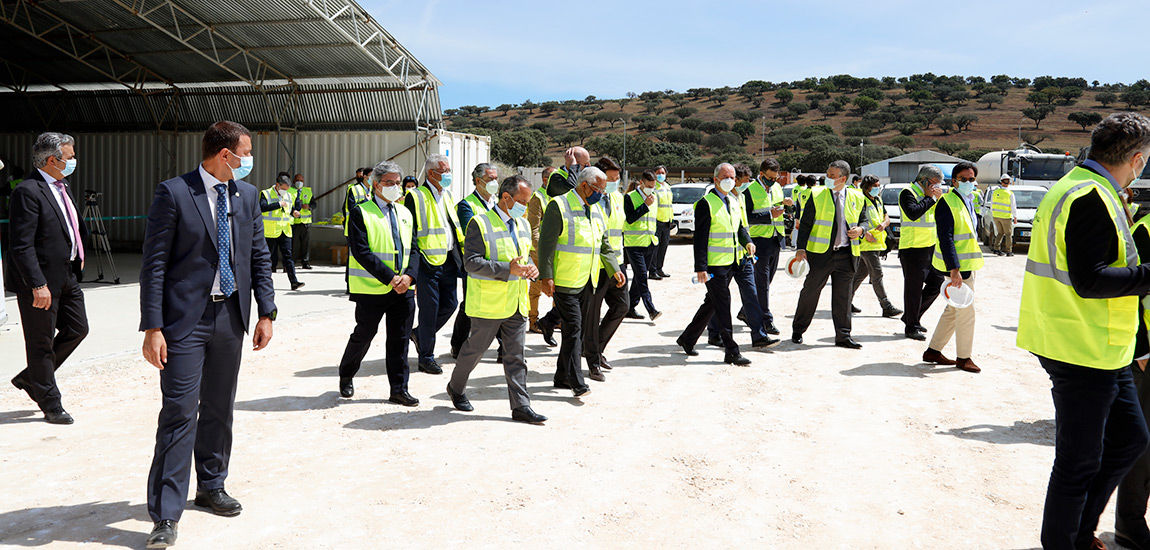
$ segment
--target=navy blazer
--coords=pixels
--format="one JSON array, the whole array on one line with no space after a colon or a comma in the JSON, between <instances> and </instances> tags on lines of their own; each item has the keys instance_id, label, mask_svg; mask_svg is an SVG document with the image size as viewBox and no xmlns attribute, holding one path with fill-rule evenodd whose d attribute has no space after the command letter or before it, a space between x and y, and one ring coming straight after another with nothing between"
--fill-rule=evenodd
<instances>
[{"instance_id":1,"label":"navy blazer","mask_svg":"<svg viewBox=\"0 0 1150 550\"><path fill-rule=\"evenodd\" d=\"M71 245L67 226L68 222L56 199L53 191L38 170L34 170L12 192L10 206L10 251L6 260L5 287L15 293L30 292L32 288L46 285L54 297L60 294L70 271L80 278L81 260L70 261ZM88 230L66 179L64 182L78 219L81 244L87 240ZM92 254L90 247L85 249L86 254Z\"/></svg>"},{"instance_id":2,"label":"navy blazer","mask_svg":"<svg viewBox=\"0 0 1150 550\"><path fill-rule=\"evenodd\" d=\"M167 341L179 340L188 336L198 323L209 303L211 290L217 270L218 256L216 223L212 216L199 168L191 172L163 182L157 186L152 204L148 212L140 278L141 331L161 327ZM254 292L259 317L273 316L275 310L270 258L264 235L257 189L242 180L228 182L230 195L233 257L232 264L245 332L250 325L251 298Z\"/></svg>"}]
</instances>

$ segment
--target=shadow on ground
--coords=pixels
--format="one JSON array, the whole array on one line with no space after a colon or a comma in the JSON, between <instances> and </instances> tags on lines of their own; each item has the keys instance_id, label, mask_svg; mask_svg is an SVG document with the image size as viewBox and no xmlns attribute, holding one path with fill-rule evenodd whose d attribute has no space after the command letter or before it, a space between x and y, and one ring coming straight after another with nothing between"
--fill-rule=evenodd
<instances>
[{"instance_id":1,"label":"shadow on ground","mask_svg":"<svg viewBox=\"0 0 1150 550\"><path fill-rule=\"evenodd\" d=\"M950 435L963 439L980 441L997 444L1030 444L1048 446L1054 446L1055 424L1053 419L1032 421L1016 421L1010 426L1002 426L987 424L980 424L936 432L940 435Z\"/></svg>"},{"instance_id":2,"label":"shadow on ground","mask_svg":"<svg viewBox=\"0 0 1150 550\"><path fill-rule=\"evenodd\" d=\"M929 375L951 372L962 372L954 366L942 366L924 363L913 365L891 362L865 364L851 369L844 370L839 373L845 376L880 376L925 378Z\"/></svg>"},{"instance_id":3,"label":"shadow on ground","mask_svg":"<svg viewBox=\"0 0 1150 550\"><path fill-rule=\"evenodd\" d=\"M30 508L0 514L0 546L6 547L19 546L32 547L49 546L59 542L89 543L95 545L126 548L142 548L148 533L124 530L111 525L131 520L151 523L145 505L141 504L131 505L126 501L113 503L99 502L63 506Z\"/></svg>"}]
</instances>

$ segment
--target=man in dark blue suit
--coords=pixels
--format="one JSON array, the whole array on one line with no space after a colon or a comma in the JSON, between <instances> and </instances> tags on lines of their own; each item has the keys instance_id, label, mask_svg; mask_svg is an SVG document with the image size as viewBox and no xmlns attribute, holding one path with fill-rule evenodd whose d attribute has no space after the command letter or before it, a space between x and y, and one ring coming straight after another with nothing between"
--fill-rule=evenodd
<instances>
[{"instance_id":1,"label":"man in dark blue suit","mask_svg":"<svg viewBox=\"0 0 1150 550\"><path fill-rule=\"evenodd\" d=\"M147 548L165 548L175 543L178 523L187 501L191 462L194 453L197 481L195 504L224 516L238 515L243 507L224 491L232 442L232 415L244 335L249 324L253 292L259 318L253 336L253 350L264 349L272 337L272 322L276 316L269 255L265 238L256 188L242 180L252 167L250 132L240 124L223 120L209 127L203 138L203 161L197 170L158 184L148 215L140 279L144 358L159 369L164 403L159 416L155 452L148 480L148 509L155 526L147 541Z\"/></svg>"}]
</instances>

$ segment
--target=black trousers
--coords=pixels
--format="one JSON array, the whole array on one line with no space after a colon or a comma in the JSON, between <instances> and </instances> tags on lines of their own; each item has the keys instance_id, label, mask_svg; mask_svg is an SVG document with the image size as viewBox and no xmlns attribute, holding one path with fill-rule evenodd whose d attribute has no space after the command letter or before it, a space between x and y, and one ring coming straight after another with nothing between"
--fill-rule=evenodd
<instances>
[{"instance_id":1,"label":"black trousers","mask_svg":"<svg viewBox=\"0 0 1150 550\"><path fill-rule=\"evenodd\" d=\"M271 238L266 238L271 258L272 268L273 272L277 267L281 255L283 258L285 270L288 276L290 283L294 284L298 282L292 257L292 238L286 235L280 235L279 237Z\"/></svg>"},{"instance_id":2,"label":"black trousers","mask_svg":"<svg viewBox=\"0 0 1150 550\"><path fill-rule=\"evenodd\" d=\"M1045 550L1069 550L1089 547L1100 517L1114 489L1147 448L1150 439L1131 372L1137 366L1127 366L1117 370L1103 370L1066 363L1038 356L1039 361L1050 377L1055 411L1055 456L1045 500L1040 542Z\"/></svg>"},{"instance_id":3,"label":"black trousers","mask_svg":"<svg viewBox=\"0 0 1150 550\"><path fill-rule=\"evenodd\" d=\"M339 366L339 377L350 378L357 374L377 332L381 321L386 317L385 364L391 393L399 393L408 389L409 367L407 358L409 341L408 328L409 317L415 306L413 291L409 290L403 294L392 292L382 295L353 295L352 299L356 302L355 314L356 326L349 339Z\"/></svg>"},{"instance_id":4,"label":"black trousers","mask_svg":"<svg viewBox=\"0 0 1150 550\"><path fill-rule=\"evenodd\" d=\"M765 324L773 324L773 316L769 308L769 290L776 273L781 254L781 237L755 237L751 239L755 245L757 260L754 265L754 278L759 304L762 311Z\"/></svg>"},{"instance_id":5,"label":"black trousers","mask_svg":"<svg viewBox=\"0 0 1150 550\"><path fill-rule=\"evenodd\" d=\"M618 288L614 277L608 277L606 269L600 269L598 283L584 322L583 356L590 371L594 371L600 368L603 352L621 323L628 311L627 285ZM608 306L607 312L603 315L602 308L605 300Z\"/></svg>"},{"instance_id":6,"label":"black trousers","mask_svg":"<svg viewBox=\"0 0 1150 550\"><path fill-rule=\"evenodd\" d=\"M208 303L195 329L186 338L167 341L168 360L160 374L162 408L159 415L154 458L149 473L147 497L149 513L153 521L179 520L187 503L191 465L194 456L198 489L207 491L224 487L232 444L232 424L235 394L243 347L244 329L237 293L227 300Z\"/></svg>"},{"instance_id":7,"label":"black trousers","mask_svg":"<svg viewBox=\"0 0 1150 550\"><path fill-rule=\"evenodd\" d=\"M655 245L643 247L625 247L625 254L632 269L633 275L630 283L629 298L629 309L635 309L642 300L649 314L656 311L649 288L649 282L648 277L651 270L649 266L655 254Z\"/></svg>"},{"instance_id":8,"label":"black trousers","mask_svg":"<svg viewBox=\"0 0 1150 550\"><path fill-rule=\"evenodd\" d=\"M425 364L433 360L437 333L446 323L458 307L457 288L460 269L453 256L449 256L445 263L439 266L432 266L421 256L416 281L418 292L416 296L418 324L414 329L418 343L419 364Z\"/></svg>"},{"instance_id":9,"label":"black trousers","mask_svg":"<svg viewBox=\"0 0 1150 550\"><path fill-rule=\"evenodd\" d=\"M662 222L657 221L655 234L659 242L655 246L653 260L649 263L648 268L650 274L655 274L659 272L663 272L664 264L670 240L670 221Z\"/></svg>"},{"instance_id":10,"label":"black trousers","mask_svg":"<svg viewBox=\"0 0 1150 550\"><path fill-rule=\"evenodd\" d=\"M1150 499L1150 452L1144 452L1122 480L1117 489L1115 516L1115 531L1138 540L1144 536L1150 536L1150 531L1147 527L1146 520L1147 504ZM1150 383L1147 379L1147 374L1136 366L1131 366L1131 371L1142 413L1144 419L1150 419Z\"/></svg>"},{"instance_id":11,"label":"black trousers","mask_svg":"<svg viewBox=\"0 0 1150 550\"><path fill-rule=\"evenodd\" d=\"M836 342L842 342L851 335L851 316L850 307L853 296L853 280L859 259L853 255L849 246L845 246L840 249L821 254L807 253L809 266L799 298L793 325L793 334L801 336L807 329L813 319L823 289L830 278L832 286L831 307Z\"/></svg>"},{"instance_id":12,"label":"black trousers","mask_svg":"<svg viewBox=\"0 0 1150 550\"><path fill-rule=\"evenodd\" d=\"M754 269L754 264L749 257L738 263L731 271L731 279L735 282L739 292L742 306L741 310L746 318L748 327L751 331L753 341L767 338L764 321L763 313L760 307L756 285ZM708 337L718 337L718 327L716 317L712 317L708 327Z\"/></svg>"},{"instance_id":13,"label":"black trousers","mask_svg":"<svg viewBox=\"0 0 1150 550\"><path fill-rule=\"evenodd\" d=\"M737 263L730 266L710 266L707 272L713 276L706 282L706 295L703 302L690 322L679 337L679 341L690 346L694 345L714 318L714 325L723 344L726 353L731 354L738 353L738 346L733 337L731 315L731 300L729 286L733 272L738 268Z\"/></svg>"},{"instance_id":14,"label":"black trousers","mask_svg":"<svg viewBox=\"0 0 1150 550\"><path fill-rule=\"evenodd\" d=\"M292 226L293 236L294 258L299 260L302 266L310 266L310 223L300 223Z\"/></svg>"},{"instance_id":15,"label":"black trousers","mask_svg":"<svg viewBox=\"0 0 1150 550\"><path fill-rule=\"evenodd\" d=\"M580 364L580 356L583 349L584 331L584 320L591 309L594 298L594 289L589 281L582 289L575 293L564 293L557 290L552 298L561 321L562 337L554 381L560 384L565 384L574 389L580 389L586 387Z\"/></svg>"},{"instance_id":16,"label":"black trousers","mask_svg":"<svg viewBox=\"0 0 1150 550\"><path fill-rule=\"evenodd\" d=\"M932 262L934 247L899 249L899 258L902 269L904 281L904 314L902 318L907 332L912 330L921 323L921 317L938 296L945 277L943 273L933 268Z\"/></svg>"},{"instance_id":17,"label":"black trousers","mask_svg":"<svg viewBox=\"0 0 1150 550\"><path fill-rule=\"evenodd\" d=\"M85 338L89 330L83 293L74 274L69 272L66 282L59 294L53 294L50 307L46 310L32 307L33 301L32 291L17 294L17 301L25 343L27 366L12 379L31 388L32 397L43 412L61 407L61 394L56 384L55 373Z\"/></svg>"}]
</instances>

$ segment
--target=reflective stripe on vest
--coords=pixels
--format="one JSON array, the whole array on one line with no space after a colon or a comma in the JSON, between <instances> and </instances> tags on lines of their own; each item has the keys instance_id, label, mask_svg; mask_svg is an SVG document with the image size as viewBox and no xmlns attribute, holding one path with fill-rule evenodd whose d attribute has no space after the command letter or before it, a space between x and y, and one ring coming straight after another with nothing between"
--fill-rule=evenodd
<instances>
[{"instance_id":1,"label":"reflective stripe on vest","mask_svg":"<svg viewBox=\"0 0 1150 550\"><path fill-rule=\"evenodd\" d=\"M736 262L736 252L739 247L736 240L737 219L721 198L717 194L708 192L702 200L706 201L711 216L710 225L708 229L707 256L707 266L729 266ZM728 194L728 200L734 197ZM735 210L740 209L736 205Z\"/></svg>"},{"instance_id":2,"label":"reflective stripe on vest","mask_svg":"<svg viewBox=\"0 0 1150 550\"><path fill-rule=\"evenodd\" d=\"M670 189L670 184L664 183L659 183L655 189L657 200L657 209L656 220L659 222L669 222L673 217L673 195Z\"/></svg>"},{"instance_id":3,"label":"reflective stripe on vest","mask_svg":"<svg viewBox=\"0 0 1150 550\"><path fill-rule=\"evenodd\" d=\"M309 205L313 196L312 188L308 187L303 187L299 189L293 189L299 198L301 205L301 216L298 218L294 218L293 224L311 224L313 220L313 215Z\"/></svg>"},{"instance_id":4,"label":"reflective stripe on vest","mask_svg":"<svg viewBox=\"0 0 1150 550\"><path fill-rule=\"evenodd\" d=\"M1011 214L1011 205L1013 194L1012 190L1005 188L998 188L992 193L991 210L994 218L1001 219L1009 219L1013 217Z\"/></svg>"},{"instance_id":5,"label":"reflective stripe on vest","mask_svg":"<svg viewBox=\"0 0 1150 550\"><path fill-rule=\"evenodd\" d=\"M824 186L817 186L808 201L808 205L814 205L816 218L806 246L806 252L819 254L830 251L832 231L835 220L836 207L834 201L834 191ZM843 214L846 224L849 228L853 220L858 220L865 206L866 199L857 189L849 187L844 189L844 210ZM852 254L858 257L861 242L859 238L848 239Z\"/></svg>"},{"instance_id":6,"label":"reflective stripe on vest","mask_svg":"<svg viewBox=\"0 0 1150 550\"><path fill-rule=\"evenodd\" d=\"M937 242L937 236L935 227L934 204L916 220L912 220L902 207L901 195L909 191L913 196L915 200L920 200L926 195L918 183L914 183L909 188L901 191L899 200L900 222L899 249L933 247Z\"/></svg>"},{"instance_id":7,"label":"reflective stripe on vest","mask_svg":"<svg viewBox=\"0 0 1150 550\"><path fill-rule=\"evenodd\" d=\"M1073 202L1093 192L1100 196L1114 224L1118 255L1109 267L1127 267L1139 264L1139 256L1122 206L1111 184L1103 177L1082 167L1075 167L1052 187L1040 204L1033 221L1032 239L1024 278L1017 338L1018 346L1043 357L1101 370L1116 370L1128 366L1133 358L1138 321L1138 296L1127 296L1105 299L1083 299L1074 289L1070 280L1066 258L1065 229Z\"/></svg>"},{"instance_id":8,"label":"reflective stripe on vest","mask_svg":"<svg viewBox=\"0 0 1150 550\"><path fill-rule=\"evenodd\" d=\"M599 257L603 235L606 229L606 221L600 208L590 208L590 219L585 213L583 199L573 190L554 199L548 208L557 208L563 222L562 231L557 242L554 263L554 284L561 287L572 288L581 288L589 283L593 285L597 282L598 269L601 264Z\"/></svg>"},{"instance_id":9,"label":"reflective stripe on vest","mask_svg":"<svg viewBox=\"0 0 1150 550\"><path fill-rule=\"evenodd\" d=\"M656 220L654 209L648 206L648 211L633 223L625 223L623 230L624 247L646 247L657 243L657 238L655 234ZM634 210L640 208L644 203L646 196L637 188L626 195L627 200L631 200Z\"/></svg>"},{"instance_id":10,"label":"reflective stripe on vest","mask_svg":"<svg viewBox=\"0 0 1150 550\"><path fill-rule=\"evenodd\" d=\"M463 237L454 208L445 207L441 210L435 201L431 188L426 183L410 191L414 197L416 206L416 239L422 255L429 265L439 266L444 264L448 253L447 244L447 222L441 217L445 212L455 229L456 242L462 244Z\"/></svg>"},{"instance_id":11,"label":"reflective stripe on vest","mask_svg":"<svg viewBox=\"0 0 1150 550\"><path fill-rule=\"evenodd\" d=\"M506 281L469 272L466 281L468 298L465 302L465 312L470 317L488 319L506 319L517 312L526 317L528 313L528 290L530 281L510 274ZM469 223L477 228L481 233L485 249L484 257L490 261L507 262L518 257L529 258L531 233L526 218L515 219L517 246L511 232L497 210L492 209L475 215Z\"/></svg>"},{"instance_id":12,"label":"reflective stripe on vest","mask_svg":"<svg viewBox=\"0 0 1150 550\"><path fill-rule=\"evenodd\" d=\"M369 247L374 256L398 274L402 274L407 269L412 237L413 221L410 212L399 203L393 209L396 215L400 237L405 253L400 255L393 239L390 221L374 201L366 201L357 206L363 216ZM379 280L362 266L353 254L349 256L348 279L349 291L353 294L386 294L392 291L390 281L384 282Z\"/></svg>"},{"instance_id":13,"label":"reflective stripe on vest","mask_svg":"<svg viewBox=\"0 0 1150 550\"><path fill-rule=\"evenodd\" d=\"M954 222L953 237L955 249L959 262L958 270L963 271L971 271L981 269L983 265L983 256L974 232L974 226L968 208L955 190L944 195L940 202L950 209ZM944 272L949 272L943 257L940 244L936 244L932 264L935 269Z\"/></svg>"},{"instance_id":14,"label":"reflective stripe on vest","mask_svg":"<svg viewBox=\"0 0 1150 550\"><path fill-rule=\"evenodd\" d=\"M291 228L293 219L290 212L278 207L277 209L261 213L263 224L265 238L276 238L282 235L286 236L290 238L292 235ZM273 187L263 190L262 195L269 204L281 202L277 191ZM289 195L288 199L290 203L295 200Z\"/></svg>"},{"instance_id":15,"label":"reflective stripe on vest","mask_svg":"<svg viewBox=\"0 0 1150 550\"><path fill-rule=\"evenodd\" d=\"M608 235L608 240L615 253L617 264L622 265L624 253L624 234L625 216L623 208L624 195L617 191L606 195L604 199L597 203L603 211L606 221L606 231ZM605 258L601 263L605 270L609 264Z\"/></svg>"},{"instance_id":16,"label":"reflective stripe on vest","mask_svg":"<svg viewBox=\"0 0 1150 550\"><path fill-rule=\"evenodd\" d=\"M756 179L751 184L743 195L747 196L747 200L756 207L750 212L757 215L769 215L773 206L782 206L785 197L781 185L774 181L768 191L762 182ZM785 233L784 214L780 213L778 217L772 217L771 224L749 224L748 229L752 237L771 237Z\"/></svg>"},{"instance_id":17,"label":"reflective stripe on vest","mask_svg":"<svg viewBox=\"0 0 1150 550\"><path fill-rule=\"evenodd\" d=\"M365 187L357 182L348 183L344 207L344 235L348 236L348 223L347 219L349 214L348 203L350 203L353 207L368 200L368 195Z\"/></svg>"}]
</instances>

